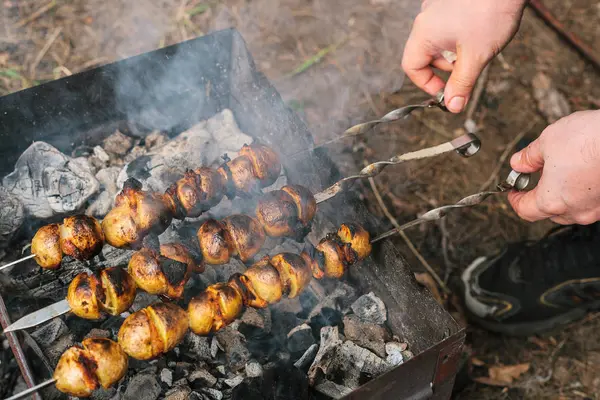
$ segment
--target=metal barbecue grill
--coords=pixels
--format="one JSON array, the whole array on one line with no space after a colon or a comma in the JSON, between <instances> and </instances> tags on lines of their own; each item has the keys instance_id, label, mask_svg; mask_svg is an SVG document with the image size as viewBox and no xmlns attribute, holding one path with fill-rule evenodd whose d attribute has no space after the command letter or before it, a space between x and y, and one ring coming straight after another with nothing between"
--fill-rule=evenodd
<instances>
[{"instance_id":1,"label":"metal barbecue grill","mask_svg":"<svg viewBox=\"0 0 600 400\"><path fill-rule=\"evenodd\" d=\"M226 108L232 111L241 130L279 152L289 182L302 185L317 193L343 178L322 149L309 150L315 146L310 132L298 116L287 106L265 77L257 70L241 35L236 30L223 30L192 40L144 54L9 95L0 99L0 175L8 175L19 155L34 141L44 141L67 153L81 144L95 145L116 128L126 126L130 131L160 129L174 135ZM390 241L384 240L375 244L371 256L350 269L349 279L364 293L372 292L385 302L388 312L387 324L393 333L409 344L414 357L386 373L371 380L344 398L349 399L441 399L450 397L465 336L465 332L425 289L418 285L403 257ZM353 192L347 191L319 205L319 224L335 226L346 221L357 221L372 233L383 233L383 229ZM36 383L48 378L50 371L45 373L36 368ZM127 90L119 90L116 82L128 82ZM171 73L184 67L185 75ZM12 314L13 321L23 315ZM29 364L36 364L36 359L29 359Z\"/></svg>"}]
</instances>

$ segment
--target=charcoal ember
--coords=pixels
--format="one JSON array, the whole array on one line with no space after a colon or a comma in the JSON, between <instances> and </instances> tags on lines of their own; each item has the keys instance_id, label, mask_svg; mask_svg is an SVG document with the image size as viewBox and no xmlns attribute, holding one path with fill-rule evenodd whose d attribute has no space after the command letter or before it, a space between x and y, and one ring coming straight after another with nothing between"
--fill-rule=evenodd
<instances>
[{"instance_id":1,"label":"charcoal ember","mask_svg":"<svg viewBox=\"0 0 600 400\"><path fill-rule=\"evenodd\" d=\"M371 292L358 298L351 306L352 310L361 320L375 324L383 324L387 319L386 307L382 300L377 297L373 292Z\"/></svg>"},{"instance_id":2,"label":"charcoal ember","mask_svg":"<svg viewBox=\"0 0 600 400\"><path fill-rule=\"evenodd\" d=\"M239 320L240 322L238 329L245 337L253 336L257 333L269 333L271 330L271 311L267 308L258 310L254 308L248 307Z\"/></svg>"},{"instance_id":3,"label":"charcoal ember","mask_svg":"<svg viewBox=\"0 0 600 400\"><path fill-rule=\"evenodd\" d=\"M368 349L372 351L380 357L385 358L386 356L386 347L385 343L391 339L389 332L384 326L373 324L374 323L365 322L355 315L351 314L352 315L346 315L343 320L344 328L344 333L347 339L351 340L360 346Z\"/></svg>"},{"instance_id":4,"label":"charcoal ember","mask_svg":"<svg viewBox=\"0 0 600 400\"><path fill-rule=\"evenodd\" d=\"M95 176L100 184L100 193L93 201L86 211L86 214L99 218L104 217L114 205L114 199L119 190L116 184L117 179L120 169L116 167L107 167L109 168L104 168L97 172Z\"/></svg>"},{"instance_id":5,"label":"charcoal ember","mask_svg":"<svg viewBox=\"0 0 600 400\"><path fill-rule=\"evenodd\" d=\"M246 341L243 335L239 332L228 327L217 333L216 337L219 343L223 348L226 354L228 365L231 370L235 372L243 368L250 358L252 356L246 346Z\"/></svg>"},{"instance_id":6,"label":"charcoal ember","mask_svg":"<svg viewBox=\"0 0 600 400\"><path fill-rule=\"evenodd\" d=\"M385 344L385 351L387 355L386 360L390 365L395 366L402 364L404 361L404 357L403 352L406 350L407 346L405 343L393 342L389 342Z\"/></svg>"},{"instance_id":7,"label":"charcoal ember","mask_svg":"<svg viewBox=\"0 0 600 400\"><path fill-rule=\"evenodd\" d=\"M123 400L135 400L139 399L150 400L154 400L158 398L161 392L161 386L157 381L155 375L142 371L133 377L129 382L126 390L123 396Z\"/></svg>"},{"instance_id":8,"label":"charcoal ember","mask_svg":"<svg viewBox=\"0 0 600 400\"><path fill-rule=\"evenodd\" d=\"M66 326L61 319L55 319L48 324L37 330L30 335L42 350L45 356L52 365L56 365L56 364L66 349L74 345L75 343L75 337Z\"/></svg>"},{"instance_id":9,"label":"charcoal ember","mask_svg":"<svg viewBox=\"0 0 600 400\"><path fill-rule=\"evenodd\" d=\"M313 334L312 328L307 324L303 324L296 327L289 332L287 336L287 348L293 357L296 359L302 356L312 345L316 343Z\"/></svg>"},{"instance_id":10,"label":"charcoal ember","mask_svg":"<svg viewBox=\"0 0 600 400\"><path fill-rule=\"evenodd\" d=\"M200 385L200 387L213 387L217 382L217 378L204 368L200 368L190 373L187 378L189 382L195 386Z\"/></svg>"},{"instance_id":11,"label":"charcoal ember","mask_svg":"<svg viewBox=\"0 0 600 400\"><path fill-rule=\"evenodd\" d=\"M240 384L244 381L244 377L240 375L236 375L235 377L229 379L225 379L224 382L225 384L231 388L234 388Z\"/></svg>"},{"instance_id":12,"label":"charcoal ember","mask_svg":"<svg viewBox=\"0 0 600 400\"><path fill-rule=\"evenodd\" d=\"M24 209L23 205L17 196L16 196L0 185L0 247L4 247L2 243L8 242L22 225L24 218Z\"/></svg>"},{"instance_id":13,"label":"charcoal ember","mask_svg":"<svg viewBox=\"0 0 600 400\"><path fill-rule=\"evenodd\" d=\"M252 144L252 138L239 130L230 110L224 110L207 121L203 121L178 135L161 146L155 148L150 152L126 164L119 175L118 183L120 187L126 179L133 177L142 182L146 188L150 190L164 192L171 184L179 179L189 169L195 169L201 166L212 166L221 164L223 154L228 154L233 158L244 144Z\"/></svg>"},{"instance_id":14,"label":"charcoal ember","mask_svg":"<svg viewBox=\"0 0 600 400\"><path fill-rule=\"evenodd\" d=\"M223 398L223 393L220 391L216 389L212 388L204 388L200 390L208 399L215 400L222 400Z\"/></svg>"},{"instance_id":15,"label":"charcoal ember","mask_svg":"<svg viewBox=\"0 0 600 400\"><path fill-rule=\"evenodd\" d=\"M540 72L532 79L533 94L538 104L538 108L550 124L571 113L571 109L568 101L564 94L560 92L550 78L545 74Z\"/></svg>"},{"instance_id":16,"label":"charcoal ember","mask_svg":"<svg viewBox=\"0 0 600 400\"><path fill-rule=\"evenodd\" d=\"M111 333L109 330L103 329L94 328L89 331L89 333L85 335L85 338L109 338L111 337Z\"/></svg>"},{"instance_id":17,"label":"charcoal ember","mask_svg":"<svg viewBox=\"0 0 600 400\"><path fill-rule=\"evenodd\" d=\"M320 313L314 316L310 319L309 323L313 330L313 332L316 336L324 326L341 326L343 317L341 313L335 309L329 308L322 308Z\"/></svg>"},{"instance_id":18,"label":"charcoal ember","mask_svg":"<svg viewBox=\"0 0 600 400\"><path fill-rule=\"evenodd\" d=\"M303 400L312 398L310 393L306 374L288 363L279 363L268 369L264 370L263 376L250 379L246 379L232 390L231 397L234 400Z\"/></svg>"},{"instance_id":19,"label":"charcoal ember","mask_svg":"<svg viewBox=\"0 0 600 400\"><path fill-rule=\"evenodd\" d=\"M115 132L104 139L102 147L106 152L111 154L114 157L121 157L127 154L132 147L134 142L132 138L123 134L118 129Z\"/></svg>"},{"instance_id":20,"label":"charcoal ember","mask_svg":"<svg viewBox=\"0 0 600 400\"><path fill-rule=\"evenodd\" d=\"M286 337L288 333L297 326L305 322L296 316L296 314L291 312L282 312L275 308L271 310L272 320L272 326L271 330L273 335L277 337Z\"/></svg>"},{"instance_id":21,"label":"charcoal ember","mask_svg":"<svg viewBox=\"0 0 600 400\"><path fill-rule=\"evenodd\" d=\"M170 387L173 385L173 373L170 369L166 368L163 368L160 373L160 378L163 383Z\"/></svg>"},{"instance_id":22,"label":"charcoal ember","mask_svg":"<svg viewBox=\"0 0 600 400\"><path fill-rule=\"evenodd\" d=\"M192 391L190 387L186 385L177 385L165 393L165 400L187 400L189 397Z\"/></svg>"},{"instance_id":23,"label":"charcoal ember","mask_svg":"<svg viewBox=\"0 0 600 400\"><path fill-rule=\"evenodd\" d=\"M147 293L148 292L138 291L136 295L135 299L131 307L131 311L135 312L152 304L160 300L159 299L158 296Z\"/></svg>"},{"instance_id":24,"label":"charcoal ember","mask_svg":"<svg viewBox=\"0 0 600 400\"><path fill-rule=\"evenodd\" d=\"M258 377L263 375L263 371L262 367L259 362L255 360L251 360L246 364L245 369L246 375L247 377L252 378Z\"/></svg>"},{"instance_id":25,"label":"charcoal ember","mask_svg":"<svg viewBox=\"0 0 600 400\"><path fill-rule=\"evenodd\" d=\"M49 144L42 142L34 142L19 158L15 165L15 170L3 178L3 185L6 189L20 200L27 214L37 218L49 218L53 216L66 214L80 209L90 197L98 191L99 183L90 171Z\"/></svg>"},{"instance_id":26,"label":"charcoal ember","mask_svg":"<svg viewBox=\"0 0 600 400\"><path fill-rule=\"evenodd\" d=\"M309 379L311 380L311 384L314 384L314 381L323 358L326 355L332 350L338 347L342 342L340 338L338 326L329 326L321 328L320 334L320 346L318 351L308 372Z\"/></svg>"},{"instance_id":27,"label":"charcoal ember","mask_svg":"<svg viewBox=\"0 0 600 400\"><path fill-rule=\"evenodd\" d=\"M309 319L321 313L322 309L327 308L337 310L344 313L356 300L359 297L355 288L343 282L338 281L333 291L325 296L325 298L321 299L318 303L310 312L308 316Z\"/></svg>"},{"instance_id":28,"label":"charcoal ember","mask_svg":"<svg viewBox=\"0 0 600 400\"><path fill-rule=\"evenodd\" d=\"M337 384L334 382L325 379L317 385L315 385L315 389L319 392L324 394L329 397L334 399L338 399L348 395L352 392L352 389L346 387L342 385Z\"/></svg>"},{"instance_id":29,"label":"charcoal ember","mask_svg":"<svg viewBox=\"0 0 600 400\"><path fill-rule=\"evenodd\" d=\"M316 343L312 345L306 350L306 351L294 364L295 367L299 369L303 370L310 365L313 361L314 360L319 348L319 347Z\"/></svg>"},{"instance_id":30,"label":"charcoal ember","mask_svg":"<svg viewBox=\"0 0 600 400\"><path fill-rule=\"evenodd\" d=\"M390 364L370 351L361 347L350 341L346 341L330 349L324 353L318 362L315 360L309 372L309 378L312 384L317 384L323 378L348 388L355 389L369 380L382 374L391 368Z\"/></svg>"},{"instance_id":31,"label":"charcoal ember","mask_svg":"<svg viewBox=\"0 0 600 400\"><path fill-rule=\"evenodd\" d=\"M159 131L155 131L147 135L144 139L144 145L147 150L152 150L157 147L159 147L163 145L169 140L169 136L165 133Z\"/></svg>"},{"instance_id":32,"label":"charcoal ember","mask_svg":"<svg viewBox=\"0 0 600 400\"><path fill-rule=\"evenodd\" d=\"M90 399L95 400L109 400L114 398L117 393L117 389L113 387L109 388L106 389L100 386L100 387L91 394Z\"/></svg>"},{"instance_id":33,"label":"charcoal ember","mask_svg":"<svg viewBox=\"0 0 600 400\"><path fill-rule=\"evenodd\" d=\"M168 363L168 367L173 371L174 378L175 380L179 379L186 378L190 375L190 371L196 367L192 364L187 362L179 361L172 361Z\"/></svg>"}]
</instances>

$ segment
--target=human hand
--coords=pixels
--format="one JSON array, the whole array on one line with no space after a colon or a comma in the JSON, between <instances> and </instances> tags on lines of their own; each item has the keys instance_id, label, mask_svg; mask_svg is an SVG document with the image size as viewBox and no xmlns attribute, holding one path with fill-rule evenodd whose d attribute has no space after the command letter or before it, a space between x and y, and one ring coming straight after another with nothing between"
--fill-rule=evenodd
<instances>
[{"instance_id":1,"label":"human hand","mask_svg":"<svg viewBox=\"0 0 600 400\"><path fill-rule=\"evenodd\" d=\"M433 96L445 86L443 80L433 72L432 66L444 71L452 72L444 91L445 105L452 112L456 113L463 110L471 94L475 82L488 62L506 46L518 29L525 5L527 0L423 0L421 12L416 18L404 50L402 66L408 77L421 89ZM456 53L456 62L452 64L442 57L442 51L450 51Z\"/></svg>"},{"instance_id":2,"label":"human hand","mask_svg":"<svg viewBox=\"0 0 600 400\"><path fill-rule=\"evenodd\" d=\"M538 185L529 192L509 192L508 197L509 202L520 217L528 221L535 221L549 218L559 224L574 224L587 225L600 220L600 131L600 111L585 111L575 113L562 119L547 127L538 138L523 150L513 155L510 162L513 169L523 173L542 172Z\"/></svg>"}]
</instances>

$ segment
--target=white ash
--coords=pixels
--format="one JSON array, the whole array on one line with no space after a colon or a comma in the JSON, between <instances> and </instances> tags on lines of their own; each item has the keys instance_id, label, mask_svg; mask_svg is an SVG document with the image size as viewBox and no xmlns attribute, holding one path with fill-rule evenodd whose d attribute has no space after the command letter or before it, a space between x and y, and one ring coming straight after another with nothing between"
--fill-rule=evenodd
<instances>
[{"instance_id":1,"label":"white ash","mask_svg":"<svg viewBox=\"0 0 600 400\"><path fill-rule=\"evenodd\" d=\"M390 365L395 366L402 364L404 361L404 357L402 353L407 347L405 343L391 342L385 343L385 350L387 355L386 360Z\"/></svg>"},{"instance_id":2,"label":"white ash","mask_svg":"<svg viewBox=\"0 0 600 400\"><path fill-rule=\"evenodd\" d=\"M297 360L294 364L295 367L299 369L304 369L310 365L313 361L318 351L319 347L316 343L312 345L311 345L302 356L301 358Z\"/></svg>"},{"instance_id":3,"label":"white ash","mask_svg":"<svg viewBox=\"0 0 600 400\"><path fill-rule=\"evenodd\" d=\"M86 214L99 218L104 217L114 205L114 199L119 190L117 184L117 180L120 170L118 167L107 167L98 171L95 176L100 185L100 193L86 210Z\"/></svg>"},{"instance_id":4,"label":"white ash","mask_svg":"<svg viewBox=\"0 0 600 400\"><path fill-rule=\"evenodd\" d=\"M190 387L186 385L181 385L174 387L165 393L165 400L187 400L189 397L192 391Z\"/></svg>"},{"instance_id":5,"label":"white ash","mask_svg":"<svg viewBox=\"0 0 600 400\"><path fill-rule=\"evenodd\" d=\"M354 313L361 319L366 322L369 322L375 324L383 324L387 319L386 307L382 300L377 297L373 292L371 292L358 298L351 306Z\"/></svg>"},{"instance_id":6,"label":"white ash","mask_svg":"<svg viewBox=\"0 0 600 400\"><path fill-rule=\"evenodd\" d=\"M187 378L190 383L198 383L205 387L213 387L217 382L217 378L204 368L201 368L196 370L189 374Z\"/></svg>"},{"instance_id":7,"label":"white ash","mask_svg":"<svg viewBox=\"0 0 600 400\"><path fill-rule=\"evenodd\" d=\"M385 358L386 356L386 346L385 342L390 340L390 334L384 326L362 321L362 320L355 315L346 315L343 320L344 328L344 333L347 339L351 340L360 346L368 349L372 351L380 357Z\"/></svg>"},{"instance_id":8,"label":"white ash","mask_svg":"<svg viewBox=\"0 0 600 400\"><path fill-rule=\"evenodd\" d=\"M252 143L252 138L240 131L231 111L226 109L206 121L202 121L159 147L125 165L119 176L118 185L122 187L123 182L130 177L134 177L143 183L146 189L156 191L163 192L174 182L181 178L187 169L195 169L202 166L213 166L222 162L222 156L227 154L232 158L236 156L239 150L243 145Z\"/></svg>"},{"instance_id":9,"label":"white ash","mask_svg":"<svg viewBox=\"0 0 600 400\"><path fill-rule=\"evenodd\" d=\"M163 145L169 140L169 136L162 132L158 131L154 131L148 135L144 138L144 147L149 151L155 148Z\"/></svg>"},{"instance_id":10,"label":"white ash","mask_svg":"<svg viewBox=\"0 0 600 400\"><path fill-rule=\"evenodd\" d=\"M184 342L192 357L198 360L203 361L209 361L214 358L212 354L211 347L208 337L202 336L197 335L190 331L189 331L184 338Z\"/></svg>"},{"instance_id":11,"label":"white ash","mask_svg":"<svg viewBox=\"0 0 600 400\"><path fill-rule=\"evenodd\" d=\"M103 141L103 148L106 152L118 157L126 155L132 147L134 143L133 139L117 130L115 132L107 137Z\"/></svg>"},{"instance_id":12,"label":"white ash","mask_svg":"<svg viewBox=\"0 0 600 400\"><path fill-rule=\"evenodd\" d=\"M224 382L226 385L232 388L236 387L237 386L243 382L244 378L244 377L240 375L236 375L235 377L229 379L225 379Z\"/></svg>"},{"instance_id":13,"label":"white ash","mask_svg":"<svg viewBox=\"0 0 600 400\"><path fill-rule=\"evenodd\" d=\"M3 247L3 243L8 242L22 225L24 218L24 206L18 198L0 185L0 247Z\"/></svg>"},{"instance_id":14,"label":"white ash","mask_svg":"<svg viewBox=\"0 0 600 400\"><path fill-rule=\"evenodd\" d=\"M338 399L348 395L352 392L352 389L346 387L342 385L337 384L331 381L325 379L314 387L316 390L334 399Z\"/></svg>"},{"instance_id":15,"label":"white ash","mask_svg":"<svg viewBox=\"0 0 600 400\"><path fill-rule=\"evenodd\" d=\"M161 381L170 387L172 386L173 382L173 374L171 370L167 368L163 368L161 371L160 375Z\"/></svg>"},{"instance_id":16,"label":"white ash","mask_svg":"<svg viewBox=\"0 0 600 400\"><path fill-rule=\"evenodd\" d=\"M321 329L320 334L320 347L310 368L308 373L309 379L313 379L316 374L319 367L319 364L324 355L330 350L336 347L342 343L342 341L339 336L339 330L337 326L326 326Z\"/></svg>"},{"instance_id":17,"label":"white ash","mask_svg":"<svg viewBox=\"0 0 600 400\"><path fill-rule=\"evenodd\" d=\"M102 164L107 165L110 161L110 157L106 151L100 146L95 146L93 149L93 156L99 160Z\"/></svg>"},{"instance_id":18,"label":"white ash","mask_svg":"<svg viewBox=\"0 0 600 400\"><path fill-rule=\"evenodd\" d=\"M221 391L211 388L202 388L201 391L204 394L210 399L215 400L222 400L223 398L223 394Z\"/></svg>"},{"instance_id":19,"label":"white ash","mask_svg":"<svg viewBox=\"0 0 600 400\"><path fill-rule=\"evenodd\" d=\"M251 360L246 364L245 368L246 376L250 378L259 377L263 375L263 371L262 367L259 362L255 360Z\"/></svg>"},{"instance_id":20,"label":"white ash","mask_svg":"<svg viewBox=\"0 0 600 400\"><path fill-rule=\"evenodd\" d=\"M86 168L81 160L75 161L47 143L41 142L35 142L20 156L15 165L15 170L3 178L3 186L21 201L27 214L37 218L49 218L53 216L67 214L82 208L87 200L99 190L99 183L91 172L91 166Z\"/></svg>"}]
</instances>

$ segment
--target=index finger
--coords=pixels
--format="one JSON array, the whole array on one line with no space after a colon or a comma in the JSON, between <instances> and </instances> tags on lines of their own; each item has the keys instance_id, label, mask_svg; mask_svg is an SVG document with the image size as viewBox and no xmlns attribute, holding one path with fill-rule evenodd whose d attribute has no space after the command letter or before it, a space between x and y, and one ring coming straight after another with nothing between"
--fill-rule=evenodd
<instances>
[{"instance_id":1,"label":"index finger","mask_svg":"<svg viewBox=\"0 0 600 400\"><path fill-rule=\"evenodd\" d=\"M409 78L415 85L424 91L433 96L444 88L445 84L443 80L433 72L431 65L434 60L434 55L427 50L428 46L422 38L413 31L410 36L406 44L403 55L402 63L402 67Z\"/></svg>"}]
</instances>

